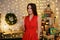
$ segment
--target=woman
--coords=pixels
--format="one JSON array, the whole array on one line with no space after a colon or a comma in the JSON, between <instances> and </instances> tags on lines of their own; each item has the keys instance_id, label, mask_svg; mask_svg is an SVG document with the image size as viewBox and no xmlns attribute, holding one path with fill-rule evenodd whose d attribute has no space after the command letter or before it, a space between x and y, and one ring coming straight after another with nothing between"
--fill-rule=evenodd
<instances>
[{"instance_id":1,"label":"woman","mask_svg":"<svg viewBox=\"0 0 60 40\"><path fill-rule=\"evenodd\" d=\"M29 3L27 6L28 17L27 15L24 20L24 25L25 31L23 37L23 39L21 40L38 40L39 38L40 32L41 20L40 22L38 15L37 17L36 5L33 3ZM38 21L39 19L39 23Z\"/></svg>"}]
</instances>

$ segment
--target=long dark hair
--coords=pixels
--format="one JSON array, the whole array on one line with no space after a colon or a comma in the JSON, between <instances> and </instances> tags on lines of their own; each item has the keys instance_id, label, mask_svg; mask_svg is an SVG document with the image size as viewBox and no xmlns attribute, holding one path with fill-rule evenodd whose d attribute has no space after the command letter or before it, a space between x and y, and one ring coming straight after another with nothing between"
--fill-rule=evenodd
<instances>
[{"instance_id":1,"label":"long dark hair","mask_svg":"<svg viewBox=\"0 0 60 40\"><path fill-rule=\"evenodd\" d=\"M36 4L32 3L30 3L27 5L27 9L28 11L28 7L30 4L34 15L38 16L37 15L37 13Z\"/></svg>"}]
</instances>

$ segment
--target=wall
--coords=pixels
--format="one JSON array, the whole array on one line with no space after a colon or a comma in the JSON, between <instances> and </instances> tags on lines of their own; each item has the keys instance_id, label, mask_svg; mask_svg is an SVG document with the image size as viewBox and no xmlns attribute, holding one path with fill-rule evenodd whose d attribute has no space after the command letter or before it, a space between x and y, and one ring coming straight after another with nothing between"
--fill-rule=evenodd
<instances>
[{"instance_id":1,"label":"wall","mask_svg":"<svg viewBox=\"0 0 60 40\"><path fill-rule=\"evenodd\" d=\"M41 16L42 13L45 13L43 12L46 7L47 4L50 3L52 11L55 13L57 18L56 19L56 23L58 23L59 22L60 24L59 18L60 16L59 17L60 13L59 15L60 11L59 13L60 8L59 3L60 5L59 1L60 2L59 0L0 0L0 9L1 19L1 23L0 27L2 31L8 33L6 32L11 32L12 29L13 32L18 31L19 31L21 26L22 26L23 22L22 23L23 17L24 16L28 15L27 14L27 9L26 8L28 3L32 2L36 4L37 6L38 15ZM17 17L18 20L16 24L14 25L8 25L5 20L5 15L10 12L14 13Z\"/></svg>"}]
</instances>

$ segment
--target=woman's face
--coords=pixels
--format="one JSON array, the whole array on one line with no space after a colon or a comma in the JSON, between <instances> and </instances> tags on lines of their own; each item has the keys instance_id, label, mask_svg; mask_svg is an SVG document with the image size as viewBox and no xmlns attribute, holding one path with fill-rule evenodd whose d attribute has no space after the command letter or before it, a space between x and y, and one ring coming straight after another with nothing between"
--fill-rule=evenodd
<instances>
[{"instance_id":1,"label":"woman's face","mask_svg":"<svg viewBox=\"0 0 60 40\"><path fill-rule=\"evenodd\" d=\"M33 14L33 12L31 6L32 5L29 5L27 10L29 15Z\"/></svg>"}]
</instances>

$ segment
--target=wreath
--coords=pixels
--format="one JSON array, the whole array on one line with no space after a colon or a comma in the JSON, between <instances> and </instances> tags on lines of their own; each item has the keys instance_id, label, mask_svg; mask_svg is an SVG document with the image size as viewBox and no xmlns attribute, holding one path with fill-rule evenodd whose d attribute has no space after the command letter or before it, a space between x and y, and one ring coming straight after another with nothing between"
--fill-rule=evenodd
<instances>
[{"instance_id":1,"label":"wreath","mask_svg":"<svg viewBox=\"0 0 60 40\"><path fill-rule=\"evenodd\" d=\"M7 24L12 25L16 23L17 22L17 18L14 13L7 13L5 17L5 22L6 20Z\"/></svg>"}]
</instances>

